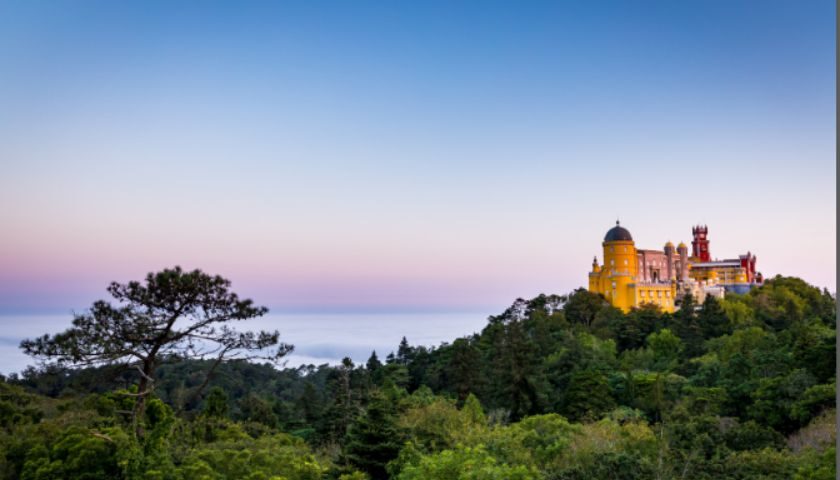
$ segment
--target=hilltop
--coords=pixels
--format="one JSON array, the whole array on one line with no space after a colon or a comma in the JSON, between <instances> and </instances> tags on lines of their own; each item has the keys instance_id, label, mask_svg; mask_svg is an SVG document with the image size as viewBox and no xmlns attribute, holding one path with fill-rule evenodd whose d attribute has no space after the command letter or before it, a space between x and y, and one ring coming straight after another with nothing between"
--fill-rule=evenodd
<instances>
[{"instance_id":1,"label":"hilltop","mask_svg":"<svg viewBox=\"0 0 840 480\"><path fill-rule=\"evenodd\" d=\"M157 385L141 419L144 434L136 436L126 418L137 373L113 367L79 369L31 368L0 383L0 468L3 478L250 478L254 479L371 478L520 478L524 479L645 478L835 478L834 457L836 298L796 278L776 277L742 295L708 296L701 305L686 295L678 311L669 314L650 304L624 313L597 295L581 289L566 295L541 295L529 300L518 299L505 311L490 317L482 332L433 347L411 345L406 339L382 360L374 353L365 365L344 364L278 369L269 364L235 361L222 362L202 389L211 361L164 362L156 370Z\"/></svg>"}]
</instances>

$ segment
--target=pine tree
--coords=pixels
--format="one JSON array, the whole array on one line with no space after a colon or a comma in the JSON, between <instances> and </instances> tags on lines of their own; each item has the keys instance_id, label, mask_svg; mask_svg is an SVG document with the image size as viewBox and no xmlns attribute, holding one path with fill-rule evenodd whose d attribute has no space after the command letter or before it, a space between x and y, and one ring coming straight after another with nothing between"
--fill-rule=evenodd
<instances>
[{"instance_id":1,"label":"pine tree","mask_svg":"<svg viewBox=\"0 0 840 480\"><path fill-rule=\"evenodd\" d=\"M322 411L322 401L314 385L309 380L304 384L304 389L297 403L297 407L301 414L306 424L313 425L320 419Z\"/></svg>"},{"instance_id":2,"label":"pine tree","mask_svg":"<svg viewBox=\"0 0 840 480\"><path fill-rule=\"evenodd\" d=\"M353 390L351 382L351 375L354 365L350 358L344 357L341 366L337 367L331 372L328 382L328 388L332 402L327 409L324 415L325 424L321 430L326 437L335 441L340 441L344 439L351 424L357 416L359 407L357 396Z\"/></svg>"},{"instance_id":3,"label":"pine tree","mask_svg":"<svg viewBox=\"0 0 840 480\"><path fill-rule=\"evenodd\" d=\"M448 369L452 387L457 395L459 401L464 401L471 392L477 391L479 376L479 353L467 338L459 338L454 341L452 345L452 355Z\"/></svg>"},{"instance_id":4,"label":"pine tree","mask_svg":"<svg viewBox=\"0 0 840 480\"><path fill-rule=\"evenodd\" d=\"M408 365L413 360L414 352L414 348L410 346L405 336L403 336L398 348L396 359L397 362L403 365Z\"/></svg>"},{"instance_id":5,"label":"pine tree","mask_svg":"<svg viewBox=\"0 0 840 480\"><path fill-rule=\"evenodd\" d=\"M523 322L519 320L513 320L506 325L498 373L503 381L503 391L502 395L506 398L512 420L518 420L525 416L540 413L541 409L541 399L537 389L537 382L536 378L541 372L536 350L533 344L533 340L529 338L524 329Z\"/></svg>"},{"instance_id":6,"label":"pine tree","mask_svg":"<svg viewBox=\"0 0 840 480\"><path fill-rule=\"evenodd\" d=\"M681 303L680 310L675 313L672 318L673 328L673 332L681 338L685 347L684 352L685 358L692 358L702 354L704 341L703 332L696 313L696 303L692 295L686 294L683 298Z\"/></svg>"},{"instance_id":7,"label":"pine tree","mask_svg":"<svg viewBox=\"0 0 840 480\"><path fill-rule=\"evenodd\" d=\"M711 295L708 295L698 315L698 321L703 335L705 339L715 338L731 332L729 321L718 299Z\"/></svg>"},{"instance_id":8,"label":"pine tree","mask_svg":"<svg viewBox=\"0 0 840 480\"><path fill-rule=\"evenodd\" d=\"M132 367L139 373L131 416L137 438L143 436L141 417L146 401L155 390L157 369L164 361L171 362L183 358L213 358L214 362L199 390L206 386L215 368L227 358L238 356L277 361L291 351L291 346L279 342L279 331L242 332L237 330L230 324L262 316L269 310L265 307L257 306L249 299L242 299L230 290L230 281L220 276L209 275L197 269L187 273L178 266L147 275L144 282L132 281L125 284L114 282L107 289L116 302L96 301L88 312L75 315L72 326L63 332L21 341L21 347L27 354L56 365L76 367L110 365Z\"/></svg>"},{"instance_id":9,"label":"pine tree","mask_svg":"<svg viewBox=\"0 0 840 480\"><path fill-rule=\"evenodd\" d=\"M366 411L352 425L348 433L345 450L345 458L352 465L369 474L372 480L388 479L386 464L396 458L402 446L403 434L396 425L396 408L392 401L381 391L374 391L371 395Z\"/></svg>"},{"instance_id":10,"label":"pine tree","mask_svg":"<svg viewBox=\"0 0 840 480\"><path fill-rule=\"evenodd\" d=\"M372 373L376 371L382 367L382 363L378 358L375 349L367 361L366 367L369 372Z\"/></svg>"}]
</instances>

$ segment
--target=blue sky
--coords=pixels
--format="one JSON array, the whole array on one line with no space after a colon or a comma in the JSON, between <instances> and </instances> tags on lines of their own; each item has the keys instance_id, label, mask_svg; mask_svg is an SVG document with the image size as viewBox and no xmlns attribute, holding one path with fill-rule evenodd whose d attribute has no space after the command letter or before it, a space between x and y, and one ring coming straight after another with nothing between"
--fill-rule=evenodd
<instances>
[{"instance_id":1,"label":"blue sky","mask_svg":"<svg viewBox=\"0 0 840 480\"><path fill-rule=\"evenodd\" d=\"M760 271L801 276L818 285L835 289L835 2L661 2L276 2L6 2L0 6L0 221L0 311L49 311L83 307L103 294L109 280L131 280L174 263L224 274L249 295L280 310L492 310L517 297L580 287L604 233L619 216L643 248L660 248L667 241L689 241L691 224L708 223L713 256L756 252Z\"/></svg>"}]
</instances>

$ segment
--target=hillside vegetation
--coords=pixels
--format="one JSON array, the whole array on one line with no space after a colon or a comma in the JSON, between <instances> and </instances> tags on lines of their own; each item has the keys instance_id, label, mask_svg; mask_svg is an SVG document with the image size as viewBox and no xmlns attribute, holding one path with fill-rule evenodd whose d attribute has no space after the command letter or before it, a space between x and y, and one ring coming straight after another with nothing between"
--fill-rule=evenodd
<instances>
[{"instance_id":1,"label":"hillside vegetation","mask_svg":"<svg viewBox=\"0 0 840 480\"><path fill-rule=\"evenodd\" d=\"M394 352L381 359L375 352L363 366L346 359L342 364L280 369L254 362L165 359L156 367L154 393L144 404L141 418L131 421L138 372L111 366L77 369L33 368L0 381L0 478L33 480L56 479L403 479L834 479L835 471L836 304L833 296L796 278L776 277L748 294L696 304L688 297L673 316L648 306L625 314L609 306L602 297L580 290L566 296L542 295L530 300L519 299L499 315L491 316L482 332L434 347L414 346L404 339Z\"/></svg>"}]
</instances>

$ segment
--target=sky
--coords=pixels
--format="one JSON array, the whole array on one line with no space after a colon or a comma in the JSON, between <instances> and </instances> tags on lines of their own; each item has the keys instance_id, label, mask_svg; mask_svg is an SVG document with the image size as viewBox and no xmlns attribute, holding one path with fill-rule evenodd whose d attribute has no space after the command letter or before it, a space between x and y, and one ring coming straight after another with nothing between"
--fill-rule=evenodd
<instances>
[{"instance_id":1,"label":"sky","mask_svg":"<svg viewBox=\"0 0 840 480\"><path fill-rule=\"evenodd\" d=\"M174 264L231 278L235 291L279 312L498 312L517 297L568 292L585 284L594 254L600 257L602 237L618 217L641 248L661 248L667 240L690 242L692 224L708 224L711 256L725 258L752 251L764 276L791 275L836 290L835 2L726 1L412 2L0 2L0 313L49 313L83 309L104 295L109 281L130 281Z\"/></svg>"}]
</instances>

